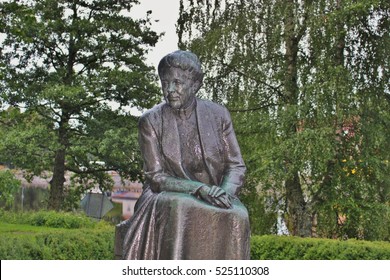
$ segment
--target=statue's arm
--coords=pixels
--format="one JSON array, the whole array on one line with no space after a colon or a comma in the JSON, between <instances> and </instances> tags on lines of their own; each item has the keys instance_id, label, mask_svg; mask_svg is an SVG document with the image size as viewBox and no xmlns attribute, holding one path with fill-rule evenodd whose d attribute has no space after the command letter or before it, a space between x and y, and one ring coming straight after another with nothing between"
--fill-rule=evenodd
<instances>
[{"instance_id":1,"label":"statue's arm","mask_svg":"<svg viewBox=\"0 0 390 280\"><path fill-rule=\"evenodd\" d=\"M237 195L244 182L244 178L246 170L244 162L242 158L240 150L233 127L230 115L226 108L224 113L223 136L223 142L225 154L225 165L223 181L222 180L221 188L225 190L229 194L233 195Z\"/></svg>"},{"instance_id":2,"label":"statue's arm","mask_svg":"<svg viewBox=\"0 0 390 280\"><path fill-rule=\"evenodd\" d=\"M167 191L170 192L193 193L204 184L200 182L174 177L166 173L163 167L163 157L159 141L156 130L146 116L141 116L139 123L139 143L144 164L144 172L147 181L150 185L152 191L157 192Z\"/></svg>"}]
</instances>

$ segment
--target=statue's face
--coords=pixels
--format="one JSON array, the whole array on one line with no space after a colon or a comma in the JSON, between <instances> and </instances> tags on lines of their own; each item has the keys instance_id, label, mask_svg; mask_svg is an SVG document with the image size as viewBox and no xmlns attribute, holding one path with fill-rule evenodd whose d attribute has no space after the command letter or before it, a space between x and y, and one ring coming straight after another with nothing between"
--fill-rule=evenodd
<instances>
[{"instance_id":1,"label":"statue's face","mask_svg":"<svg viewBox=\"0 0 390 280\"><path fill-rule=\"evenodd\" d=\"M168 105L175 109L179 109L186 108L192 103L195 97L196 90L195 83L187 73L187 72L179 68L172 67L164 69L164 70L160 77L161 81L163 94L166 101Z\"/></svg>"}]
</instances>

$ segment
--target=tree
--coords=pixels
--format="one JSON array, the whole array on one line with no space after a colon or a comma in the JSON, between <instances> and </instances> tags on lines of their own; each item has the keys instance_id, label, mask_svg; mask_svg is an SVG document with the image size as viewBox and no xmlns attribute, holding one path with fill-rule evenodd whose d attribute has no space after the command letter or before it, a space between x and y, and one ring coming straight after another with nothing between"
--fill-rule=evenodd
<instances>
[{"instance_id":1,"label":"tree","mask_svg":"<svg viewBox=\"0 0 390 280\"><path fill-rule=\"evenodd\" d=\"M290 231L293 235L306 236L312 235L313 225L318 235L375 239L389 238L389 228L381 229L382 222L389 220L389 181L388 176L389 140L384 136L389 134L389 61L389 20L390 6L388 1L295 1L253 0L245 1L231 0L207 1L181 1L180 16L178 23L178 33L182 48L189 48L200 56L207 70L204 88L211 90L204 95L227 105L230 109L248 170L248 179L244 199L248 206L252 225L265 218L255 214L260 213L272 219L272 212L283 211ZM275 232L274 226L267 229L256 229L261 233ZM259 195L265 199L265 203L258 203ZM266 211L258 211L256 207L263 207Z\"/></svg>"},{"instance_id":2,"label":"tree","mask_svg":"<svg viewBox=\"0 0 390 280\"><path fill-rule=\"evenodd\" d=\"M37 0L35 1L6 1L0 5L1 21L1 31L6 37L2 43L1 74L0 86L2 103L9 107L3 115L2 129L5 136L2 146L2 153L17 166L38 174L44 170L51 170L49 207L58 210L63 206L65 195L64 191L65 171L72 171L78 178L72 181L90 187L98 183L102 189L109 187L108 170L116 170L123 175L135 178L139 177L139 159L137 154L136 133L136 118L125 112L124 107L129 106L141 108L152 106L158 99L154 70L143 62L149 47L154 46L160 36L150 29L150 12L144 20L134 20L129 15L131 7L139 2L135 0L118 1L112 0L101 1L73 0L65 1ZM115 110L110 107L114 101L120 107ZM18 116L9 118L10 114Z\"/></svg>"},{"instance_id":3,"label":"tree","mask_svg":"<svg viewBox=\"0 0 390 280\"><path fill-rule=\"evenodd\" d=\"M17 193L21 184L21 182L15 178L14 174L12 174L12 172L8 170L0 170L0 201L4 202L6 207L7 206L12 206L14 202L15 196Z\"/></svg>"}]
</instances>

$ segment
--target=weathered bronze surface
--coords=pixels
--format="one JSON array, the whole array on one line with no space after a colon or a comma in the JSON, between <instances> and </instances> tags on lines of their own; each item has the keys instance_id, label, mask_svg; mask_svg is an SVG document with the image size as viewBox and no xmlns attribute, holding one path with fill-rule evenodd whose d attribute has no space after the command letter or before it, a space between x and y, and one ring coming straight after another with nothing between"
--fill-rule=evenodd
<instances>
[{"instance_id":1,"label":"weathered bronze surface","mask_svg":"<svg viewBox=\"0 0 390 280\"><path fill-rule=\"evenodd\" d=\"M225 107L209 101L199 99L194 96L202 85L203 75L199 60L192 52L177 51L164 57L160 62L158 69L165 101L143 114L139 123L139 141L144 161L144 170L146 178L142 195L137 202L134 216L116 227L116 254L118 258L129 259L249 259L249 240L250 230L247 210L236 196L243 183L246 168L241 156L229 113Z\"/></svg>"}]
</instances>

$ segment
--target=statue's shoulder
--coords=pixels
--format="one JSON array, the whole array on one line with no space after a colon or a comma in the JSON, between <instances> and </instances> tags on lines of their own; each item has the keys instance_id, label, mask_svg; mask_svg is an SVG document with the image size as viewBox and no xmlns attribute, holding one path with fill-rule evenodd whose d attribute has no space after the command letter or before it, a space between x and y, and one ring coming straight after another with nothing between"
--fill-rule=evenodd
<instances>
[{"instance_id":1,"label":"statue's shoulder","mask_svg":"<svg viewBox=\"0 0 390 280\"><path fill-rule=\"evenodd\" d=\"M141 115L140 120L141 123L147 121L154 123L161 120L161 118L162 112L164 107L167 106L165 102L163 102L161 103L156 105L150 109L146 111Z\"/></svg>"}]
</instances>

